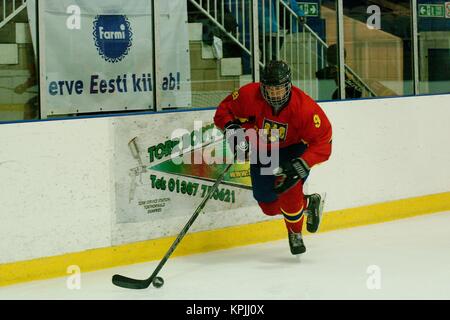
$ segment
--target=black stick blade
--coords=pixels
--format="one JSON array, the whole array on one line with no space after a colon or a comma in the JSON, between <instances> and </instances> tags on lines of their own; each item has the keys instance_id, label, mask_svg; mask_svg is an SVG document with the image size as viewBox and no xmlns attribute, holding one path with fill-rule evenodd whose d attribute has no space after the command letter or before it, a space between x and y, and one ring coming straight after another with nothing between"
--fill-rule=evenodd
<instances>
[{"instance_id":1,"label":"black stick blade","mask_svg":"<svg viewBox=\"0 0 450 320\"><path fill-rule=\"evenodd\" d=\"M135 279L130 278L116 274L116 275L113 276L112 281L114 285L124 288L133 289L144 289L148 288L151 283L150 279L141 280Z\"/></svg>"}]
</instances>

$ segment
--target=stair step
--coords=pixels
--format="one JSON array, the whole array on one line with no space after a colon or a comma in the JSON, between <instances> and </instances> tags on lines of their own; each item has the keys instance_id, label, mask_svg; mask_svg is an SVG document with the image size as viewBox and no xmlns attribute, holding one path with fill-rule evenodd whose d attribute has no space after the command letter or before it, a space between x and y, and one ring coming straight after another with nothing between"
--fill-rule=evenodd
<instances>
[{"instance_id":1,"label":"stair step","mask_svg":"<svg viewBox=\"0 0 450 320\"><path fill-rule=\"evenodd\" d=\"M241 76L242 74L242 65L241 58L225 58L221 59L221 75L224 76Z\"/></svg>"},{"instance_id":2,"label":"stair step","mask_svg":"<svg viewBox=\"0 0 450 320\"><path fill-rule=\"evenodd\" d=\"M0 35L1 43L10 43L27 44L32 42L31 39L30 28L28 23L14 22L10 22L4 26L0 30Z\"/></svg>"},{"instance_id":3,"label":"stair step","mask_svg":"<svg viewBox=\"0 0 450 320\"><path fill-rule=\"evenodd\" d=\"M202 23L190 23L188 24L189 36L189 40L192 41L202 41Z\"/></svg>"},{"instance_id":4,"label":"stair step","mask_svg":"<svg viewBox=\"0 0 450 320\"><path fill-rule=\"evenodd\" d=\"M7 44L3 43L1 44L0 45L0 53L1 51L0 58L0 65L15 65L19 63L18 58L18 45L14 43L15 44Z\"/></svg>"},{"instance_id":5,"label":"stair step","mask_svg":"<svg viewBox=\"0 0 450 320\"><path fill-rule=\"evenodd\" d=\"M28 44L32 43L31 35L30 31L30 27L28 23L15 23L15 38L16 43L21 44Z\"/></svg>"},{"instance_id":6,"label":"stair step","mask_svg":"<svg viewBox=\"0 0 450 320\"><path fill-rule=\"evenodd\" d=\"M217 69L218 71L218 60L214 59L202 59L202 45L200 41L190 41L189 45L190 51L190 56L191 70L204 69Z\"/></svg>"},{"instance_id":7,"label":"stair step","mask_svg":"<svg viewBox=\"0 0 450 320\"><path fill-rule=\"evenodd\" d=\"M215 59L214 53L213 51L213 47L202 42L201 44L202 46L202 59Z\"/></svg>"}]
</instances>

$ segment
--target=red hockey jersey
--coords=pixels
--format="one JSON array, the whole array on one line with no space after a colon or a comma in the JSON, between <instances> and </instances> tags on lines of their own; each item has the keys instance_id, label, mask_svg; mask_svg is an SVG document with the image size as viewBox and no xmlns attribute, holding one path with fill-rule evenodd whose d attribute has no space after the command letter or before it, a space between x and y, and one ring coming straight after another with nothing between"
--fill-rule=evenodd
<instances>
[{"instance_id":1,"label":"red hockey jersey","mask_svg":"<svg viewBox=\"0 0 450 320\"><path fill-rule=\"evenodd\" d=\"M260 83L251 83L234 92L221 102L215 114L214 119L215 124L219 129L223 130L225 125L229 122L238 119L246 123L245 128L253 127L257 130L263 130L267 134L273 129L279 129L278 141L280 149L285 147L303 142L308 146L302 157L310 167L328 160L331 154L332 146L332 127L329 120L319 105L303 91L292 85L292 96L289 103L278 115L274 115L271 107L264 99L260 91Z\"/></svg>"}]
</instances>

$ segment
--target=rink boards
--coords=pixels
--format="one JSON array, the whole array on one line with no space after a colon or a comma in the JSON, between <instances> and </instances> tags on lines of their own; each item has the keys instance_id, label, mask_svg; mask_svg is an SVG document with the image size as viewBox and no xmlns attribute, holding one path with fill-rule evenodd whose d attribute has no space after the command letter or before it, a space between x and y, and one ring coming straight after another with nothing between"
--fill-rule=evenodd
<instances>
[{"instance_id":1,"label":"rink boards","mask_svg":"<svg viewBox=\"0 0 450 320\"><path fill-rule=\"evenodd\" d=\"M0 178L2 182L1 202L0 285L67 275L67 267L77 265L84 272L120 265L160 259L201 200L202 187L214 178L215 171L185 167L180 171L167 164L163 149L175 128L184 128L191 133L195 131L194 120L202 120L205 128L210 125L215 110L200 111L8 124L0 125ZM328 162L314 169L307 187L307 192L327 192L327 200L322 232L337 229L450 210L450 164L448 113L450 95L333 102L321 104L333 124L333 155ZM183 255L285 238L284 223L263 216L253 201L244 178L239 183L224 185L223 194L212 201L174 254ZM177 191L177 182L186 186L198 184L198 193ZM173 181L173 190L157 188L156 180ZM134 152L132 141L137 136L138 153ZM152 163L150 154L151 150L156 152Z\"/></svg>"}]
</instances>

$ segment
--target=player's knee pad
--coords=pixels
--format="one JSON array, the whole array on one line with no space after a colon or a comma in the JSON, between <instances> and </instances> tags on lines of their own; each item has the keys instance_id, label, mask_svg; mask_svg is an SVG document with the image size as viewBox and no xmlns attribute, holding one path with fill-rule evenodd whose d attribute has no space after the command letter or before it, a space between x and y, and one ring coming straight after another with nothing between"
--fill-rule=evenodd
<instances>
[{"instance_id":1,"label":"player's knee pad","mask_svg":"<svg viewBox=\"0 0 450 320\"><path fill-rule=\"evenodd\" d=\"M279 207L278 201L275 201L271 202L260 202L258 203L264 214L269 216L273 216L281 214L280 205Z\"/></svg>"},{"instance_id":2,"label":"player's knee pad","mask_svg":"<svg viewBox=\"0 0 450 320\"><path fill-rule=\"evenodd\" d=\"M286 212L292 213L301 211L305 207L305 203L302 185L300 181L296 186L279 196L278 200L280 208Z\"/></svg>"}]
</instances>

